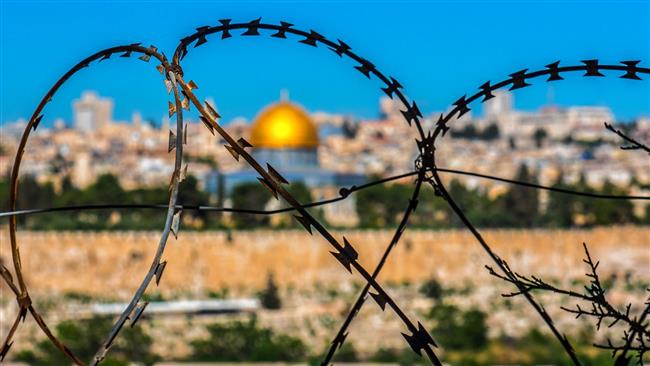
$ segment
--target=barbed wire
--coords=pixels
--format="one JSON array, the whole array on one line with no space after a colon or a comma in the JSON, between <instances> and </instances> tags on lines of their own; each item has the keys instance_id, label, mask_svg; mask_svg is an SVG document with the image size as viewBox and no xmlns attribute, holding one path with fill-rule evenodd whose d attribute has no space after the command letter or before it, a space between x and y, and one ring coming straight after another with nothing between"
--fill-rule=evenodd
<instances>
[{"instance_id":1,"label":"barbed wire","mask_svg":"<svg viewBox=\"0 0 650 366\"><path fill-rule=\"evenodd\" d=\"M584 72L583 77L602 77L607 76L600 71L621 71L625 72L620 78L632 80L642 80L637 74L650 74L650 68L638 67L639 61L622 61L620 65L613 65L601 64L598 59L582 60L582 65L572 66L560 66L560 60L545 66L545 69L531 72L526 69L511 73L509 78L495 84L488 81L479 87L480 91L467 98L465 94L452 103L453 107L449 113L440 115L428 144L431 148L431 153L434 161L430 163L435 166L435 142L438 137L444 137L450 128L448 124L453 117L459 118L472 109L468 105L482 97L481 103L494 98L493 92L508 86L510 91L532 86L528 81L543 76L548 76L547 82L563 80L562 74L574 72ZM493 250L449 194L436 171L432 170L432 179L441 194L465 226L472 234L499 269L510 279L516 279L515 275L504 262ZM524 297L540 316L568 355L574 365L580 366L581 363L567 337L558 330L553 321L542 305L537 302L529 292L523 292ZM519 287L517 282L512 282Z\"/></svg>"},{"instance_id":2,"label":"barbed wire","mask_svg":"<svg viewBox=\"0 0 650 366\"><path fill-rule=\"evenodd\" d=\"M461 174L562 193L607 199L650 199L642 196L604 195L570 190L475 173L435 167L435 141L449 130L448 122L455 116L459 118L470 110L469 104L481 98L485 101L494 97L492 92L510 85L510 91L532 85L526 82L541 76L548 76L547 81L562 80L562 73L585 71L584 76L605 76L601 71L625 71L621 78L640 80L639 74L649 74L650 69L638 67L639 61L623 61L622 65L603 65L597 60L586 60L577 66L559 66L559 62L548 64L544 70L530 72L526 69L510 74L510 78L492 85L489 81L481 85L479 92L467 98L463 96L453 103L454 108L447 114L441 114L432 132L425 133L420 120L422 115L415 101L410 101L402 91L403 87L395 78L386 76L369 61L357 55L348 44L340 40L333 42L314 30L304 31L293 28L293 24L282 22L278 24L263 23L260 18L245 23L234 23L229 19L219 20L220 25L199 27L189 36L182 38L174 53L171 64L155 47L144 48L138 45L120 46L101 51L83 60L57 81L38 106L26 128L17 152L11 178L9 211L0 213L0 217L9 217L12 255L18 286L14 282L9 270L3 264L0 273L16 296L20 311L0 351L0 357L4 358L13 343L12 339L20 321L29 311L49 340L77 365L84 364L52 334L42 318L32 306L22 272L16 237L16 216L67 210L131 208L165 208L165 205L90 205L41 209L16 210L19 168L30 131L36 128L42 118L41 111L62 84L74 74L94 61L108 59L113 54L123 52L122 57L129 57L133 53L142 53L141 60L148 61L152 56L161 63L156 67L163 75L168 94L173 91L174 102L168 102L169 118L176 114L176 133L170 131L169 152L176 150L165 224L152 264L128 305L113 326L105 341L98 349L90 364L97 365L103 360L128 319L134 327L148 304L140 300L154 277L158 286L167 261L161 260L170 231L176 238L180 228L180 216L183 210L234 212L264 215L293 211L295 218L310 235L316 230L335 251L330 252L345 269L352 273L353 267L366 282L321 363L326 366L345 341L349 326L369 294L383 311L388 306L406 326L408 333L401 333L413 351L421 356L425 354L434 365L443 365L434 350L439 346L421 323L412 321L376 280L392 250L398 243L407 226L410 215L416 209L422 184L426 182L432 185L437 196L444 199L503 273L504 278L510 279L547 324L575 365L581 365L568 339L557 330L551 318L529 293L519 288L522 284L514 282L516 275L503 260L499 258L449 195L438 173ZM415 171L382 179L357 187L341 188L339 197L303 204L294 198L285 187L289 182L267 162L265 169L246 149L254 147L242 137L236 140L217 121L220 117L213 105L200 103L192 90L199 88L194 81L185 82L180 62L189 54L189 46L193 43L195 48L208 42L208 36L220 33L223 40L235 36L261 36L260 31L272 31L271 38L288 39L287 35L299 37L299 43L314 47L321 45L342 58L347 58L357 63L355 69L368 78L374 77L382 83L381 90L392 99L397 99L405 109L400 112L408 125L416 128L420 138L416 142L419 155L415 163ZM187 164L183 165L182 146L186 143L187 131L182 116L182 109L190 109L191 104L196 108L205 127L213 134L218 133L226 142L225 148L237 161L241 158L261 176L257 179L277 199L282 198L290 207L274 210L264 210L182 205L177 204L179 183L187 175ZM336 202L348 198L351 193L379 184L413 175L417 176L414 188L399 225L372 274L359 263L358 254L347 238L337 239L306 209ZM629 349L631 343L627 342L623 349ZM633 332L626 337L636 338Z\"/></svg>"},{"instance_id":3,"label":"barbed wire","mask_svg":"<svg viewBox=\"0 0 650 366\"><path fill-rule=\"evenodd\" d=\"M437 345L432 337L419 321L416 326L376 280L377 270L371 275L357 260L359 255L351 243L343 236L343 245L290 194L282 186L288 183L274 168L267 163L267 171L244 149L252 146L241 138L237 141L215 122L215 114L209 114L188 88L183 87L188 97L199 111L206 126L211 132L215 131L229 143L225 147L238 161L241 156L256 171L261 175L260 181L277 199L279 195L300 214L294 216L311 235L313 227L336 251L330 253L352 274L352 267L361 275L375 292L370 294L380 308L385 311L386 306L390 307L407 328L410 334L401 333L414 352L421 356L423 351L434 365L443 365L433 350ZM352 52L350 46L342 41L332 42L314 30L306 32L292 28L292 24L283 21L278 25L261 23L261 18L245 23L234 23L229 19L220 20L221 25L213 27L207 26L199 27L194 34L182 39L174 54L173 62L176 66L189 53L188 45L195 41L194 48L207 43L207 36L220 32L223 39L233 37L232 30L245 29L241 36L260 36L259 29L276 31L270 36L280 39L287 39L287 33L303 37L299 42L316 48L320 43L341 57L345 56L359 63L355 68L369 79L372 74L386 85L382 90L391 98L395 95L404 105L406 109L401 113L409 125L414 122L422 139L424 139L424 133L418 117L422 116L415 102L410 103L400 89L402 85L393 78L387 78L369 61ZM410 202L416 202L422 179L417 179L414 196ZM334 343L342 345L345 337L335 338ZM398 227L398 233L404 229ZM421 172L418 177L424 176Z\"/></svg>"},{"instance_id":4,"label":"barbed wire","mask_svg":"<svg viewBox=\"0 0 650 366\"><path fill-rule=\"evenodd\" d=\"M636 352L637 360L637 365L642 366L644 362L644 355L650 351L650 324L645 321L646 317L650 314L650 296L646 301L646 307L639 316L630 316L632 304L628 303L624 311L620 311L610 303L605 294L606 290L601 281L597 271L600 262L594 262L585 243L583 243L585 254L584 262L589 268L589 272L585 274L590 280L589 286L584 286L585 293L581 294L574 291L562 289L550 284L536 276L527 276L511 271L509 266L504 260L504 265L512 275L508 276L503 276L497 273L490 266L486 266L490 274L507 282L515 284L519 291L501 295L505 297L512 297L537 290L549 292L584 301L591 304L591 310L582 309L578 304L575 309L560 307L570 313L576 314L576 318L583 316L596 318L596 329L599 330L604 320L612 320L608 325L609 329L620 322L627 324L628 328L621 337L624 342L623 346L615 345L608 336L606 345L595 343L594 347L612 351L611 357L615 359L615 366L628 366L631 360L627 352ZM647 147L628 137L620 131L615 129L609 124L605 122L605 127L633 144L633 148L620 148L624 150L631 150L643 149Z\"/></svg>"},{"instance_id":5,"label":"barbed wire","mask_svg":"<svg viewBox=\"0 0 650 366\"><path fill-rule=\"evenodd\" d=\"M549 75L548 81L563 80L561 73L585 71L585 76L605 76L599 71L610 70L621 70L626 72L621 78L640 80L638 73L650 73L650 69L637 67L640 61L623 61L622 65L601 65L596 59L583 61L584 65L560 67L558 62L547 65L545 70L528 73L526 69L510 74L511 78L490 86L490 82L482 84L480 92L467 99L464 95L454 103L455 108L445 117L441 116L433 133L425 136L418 119L421 115L414 101L412 106L397 87L394 91L408 110L401 112L410 126L413 119L422 139L416 142L421 154L418 160L420 166L435 168L435 140L440 133L444 135L449 128L446 124L455 113L460 117L471 109L467 105L483 95L483 101L491 99L495 90L511 85L510 91L532 85L525 81L544 75ZM260 36L259 29L265 29L277 31L272 36L278 38L286 39L286 32L305 37L301 42L315 47L319 42L328 46L340 56L345 55L353 59L362 65L354 67L368 77L372 73L385 83L389 81L372 64L350 52L351 48L340 40L338 45L312 30L308 33L291 28L293 24L282 22L280 26L271 24L261 24L261 18L247 23L232 24L230 19L220 21L221 25L214 27L206 26L198 28L194 35L184 38L174 54L174 64L188 53L187 46L195 40L195 48L207 42L207 35L220 32L223 39L232 37L231 29L247 29L242 35L251 36ZM450 205L502 270L506 271L506 267L500 264L498 258L447 193L436 171L432 170L430 180L436 191L448 201ZM574 364L580 365L578 358L565 335L560 334L550 317L540 305L536 303L530 294L526 293L526 298L543 319L559 341ZM332 343L340 346L344 340L344 330L357 309L353 307L343 326ZM264 170L255 168L256 163L251 157L245 160L261 174ZM402 85L393 78L395 85ZM219 131L223 138L226 131ZM327 233L318 231L327 238ZM417 195L411 202L417 202ZM360 308L363 301L357 301ZM327 355L331 357L331 348ZM393 93L387 93L391 98Z\"/></svg>"},{"instance_id":6,"label":"barbed wire","mask_svg":"<svg viewBox=\"0 0 650 366\"><path fill-rule=\"evenodd\" d=\"M175 105L180 107L182 103L178 96L177 88L173 80L174 76L171 65L163 54L158 52L156 46L144 47L139 44L133 44L108 48L97 52L79 62L58 79L41 100L31 117L24 131L17 149L10 180L9 210L16 210L20 167L30 133L37 129L43 117L42 112L45 107L52 99L60 88L64 84L75 74L96 61L101 62L116 54L121 58L129 58L134 54L141 54L140 60L148 62L152 57L160 62L156 69L172 84L166 83L168 91L174 90ZM17 244L16 233L17 221L15 216L11 216L9 220L9 231L14 272L18 285L16 285L10 272L2 263L0 268L2 276L16 296L19 309L18 314L3 342L0 351L0 361L4 358L13 344L13 337L21 320L24 321L27 313L31 314L39 327L52 343L77 365L85 365L82 361L53 334L42 317L32 303L22 271L20 252ZM105 347L107 352L120 330L135 308L141 309L133 314L132 324L136 324L147 302L138 305L153 274L162 275L162 268L159 273L155 269L164 267L159 260L172 227L172 221L178 221L174 208L178 193L179 174L181 165L182 157L183 134L178 133L173 144L176 149L174 177L171 182L168 209L165 225L161 237L158 250L151 268L127 307L114 326ZM177 118L177 131L183 131L182 113L178 113ZM97 355L101 361L106 352Z\"/></svg>"}]
</instances>

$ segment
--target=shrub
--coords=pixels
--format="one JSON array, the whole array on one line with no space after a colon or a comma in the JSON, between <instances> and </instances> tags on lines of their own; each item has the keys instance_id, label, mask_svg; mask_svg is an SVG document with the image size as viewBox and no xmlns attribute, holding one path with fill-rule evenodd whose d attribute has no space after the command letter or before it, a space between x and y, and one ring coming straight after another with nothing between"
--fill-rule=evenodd
<instances>
[{"instance_id":1,"label":"shrub","mask_svg":"<svg viewBox=\"0 0 650 366\"><path fill-rule=\"evenodd\" d=\"M278 292L278 288L275 282L272 274L269 274L267 278L267 284L265 289L259 293L259 298L261 303L264 308L269 309L280 309L282 305L281 299Z\"/></svg>"},{"instance_id":2,"label":"shrub","mask_svg":"<svg viewBox=\"0 0 650 366\"><path fill-rule=\"evenodd\" d=\"M207 329L209 336L204 339L195 340L190 343L193 349L191 360L201 361L258 362L296 362L306 360L307 348L300 339L291 336L280 334L274 334L273 329L258 327L257 320L253 315L247 322L237 321L223 324L219 323L208 325Z\"/></svg>"},{"instance_id":3,"label":"shrub","mask_svg":"<svg viewBox=\"0 0 650 366\"><path fill-rule=\"evenodd\" d=\"M436 304L431 310L430 317L435 323L432 334L436 334L436 340L438 340L443 347L454 350L463 350L470 349L477 350L483 348L487 345L487 335L486 314L476 309L471 309L467 311L463 311L454 305L446 304Z\"/></svg>"},{"instance_id":4,"label":"shrub","mask_svg":"<svg viewBox=\"0 0 650 366\"><path fill-rule=\"evenodd\" d=\"M444 294L444 290L441 284L436 278L432 277L421 285L419 292L423 295L433 300L438 301L442 299Z\"/></svg>"}]
</instances>

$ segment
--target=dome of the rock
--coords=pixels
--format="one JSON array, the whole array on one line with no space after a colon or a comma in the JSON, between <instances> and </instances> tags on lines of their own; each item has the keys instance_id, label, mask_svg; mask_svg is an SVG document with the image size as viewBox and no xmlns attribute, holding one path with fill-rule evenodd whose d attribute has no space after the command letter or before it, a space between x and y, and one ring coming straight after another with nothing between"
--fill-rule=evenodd
<instances>
[{"instance_id":1,"label":"dome of the rock","mask_svg":"<svg viewBox=\"0 0 650 366\"><path fill-rule=\"evenodd\" d=\"M307 113L299 106L293 103L286 101L281 101L266 108L259 113L251 129L250 142L255 148L268 149L314 149L318 147L318 133L317 128Z\"/></svg>"}]
</instances>

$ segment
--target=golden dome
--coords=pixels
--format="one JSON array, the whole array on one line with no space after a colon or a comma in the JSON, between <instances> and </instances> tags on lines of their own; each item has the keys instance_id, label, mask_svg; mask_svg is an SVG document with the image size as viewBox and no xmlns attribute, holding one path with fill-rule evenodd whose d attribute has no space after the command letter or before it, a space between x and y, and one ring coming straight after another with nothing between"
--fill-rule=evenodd
<instances>
[{"instance_id":1,"label":"golden dome","mask_svg":"<svg viewBox=\"0 0 650 366\"><path fill-rule=\"evenodd\" d=\"M318 135L317 128L304 110L299 106L286 101L282 101L266 108L258 115L252 127L251 132L250 141L253 146L257 148L314 148L318 147Z\"/></svg>"}]
</instances>

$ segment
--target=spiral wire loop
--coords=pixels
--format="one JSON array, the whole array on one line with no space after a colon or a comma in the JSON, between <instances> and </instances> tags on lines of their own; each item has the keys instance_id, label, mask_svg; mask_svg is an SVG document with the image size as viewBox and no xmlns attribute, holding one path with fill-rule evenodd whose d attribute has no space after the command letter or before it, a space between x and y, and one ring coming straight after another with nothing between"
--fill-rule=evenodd
<instances>
[{"instance_id":1,"label":"spiral wire loop","mask_svg":"<svg viewBox=\"0 0 650 366\"><path fill-rule=\"evenodd\" d=\"M602 199L631 199L646 200L650 197L603 195L575 191L470 172L436 167L436 140L445 136L454 117L459 118L471 110L469 105L476 101L484 102L494 97L494 91L508 87L513 90L529 87L533 79L547 76L547 82L563 80L562 75L572 72L584 72L584 77L603 77L605 72L615 71L622 72L621 79L641 80L640 74L650 74L650 68L639 67L640 61L624 61L616 65L600 64L598 60L586 60L576 66L560 66L559 61L546 65L544 69L530 72L526 69L510 74L508 79L492 84L488 81L480 86L478 92L468 97L464 96L455 101L449 113L440 115L433 131L425 132L421 121L422 115L415 101L408 99L397 79L385 75L371 62L355 53L348 44L340 40L333 41L313 30L303 31L286 22L278 24L264 23L260 18L247 22L233 23L231 19L220 19L218 25L198 27L193 34L181 39L170 61L153 46L147 47L135 44L114 47L102 50L82 60L61 77L44 96L27 124L17 150L11 175L9 211L0 213L0 217L8 218L15 281L8 268L1 264L0 274L16 297L19 309L18 314L0 348L0 357L4 358L12 345L15 332L30 312L38 326L54 345L78 366L85 364L52 333L32 302L25 282L16 235L17 216L59 211L115 208L166 209L163 231L150 267L131 299L88 365L98 365L104 359L127 321L134 327L148 305L142 298L153 279L159 285L167 261L162 259L170 232L178 238L181 212L185 210L236 212L254 215L269 215L292 211L295 218L310 235L317 231L333 249L330 253L351 274L353 268L366 282L323 357L321 365L328 365L347 337L351 323L369 297L383 310L390 308L407 329L403 336L414 352L421 356L425 355L433 365L442 366L436 350L438 345L422 324L410 318L376 279L408 226L409 218L416 209L422 185L431 184L439 198L445 200L503 274L497 274L513 283L539 315L557 339L574 365L581 365L568 338L559 331L544 308L517 280L516 274L492 249L449 194L438 173L463 174L567 194L581 195ZM405 122L416 130L419 137L416 141L418 156L413 171L356 186L340 188L340 196L316 202L302 203L295 199L285 187L289 182L267 162L266 168L246 150L254 146L244 139L231 136L218 122L219 114L209 103L201 103L193 90L199 88L194 81L186 81L181 62L192 49L203 45L217 35L222 39L238 36L261 36L267 32L275 39L295 39L308 46L325 48L338 56L356 62L354 68L369 79L375 78L381 82L381 92L403 104L402 116ZM19 169L30 133L36 129L43 117L42 111L63 84L74 75L94 62L101 62L117 54L125 59L139 53L139 59L148 63L152 57L161 64L155 66L162 75L167 90L174 98L168 102L169 118L176 116L176 132L170 131L169 151L175 151L168 205L124 205L116 204L16 210L19 181ZM277 198L285 200L290 207L273 210L261 210L254 208L230 208L203 206L189 206L177 204L180 183L185 177L187 166L183 161L183 146L186 142L186 125L183 121L183 109L189 110L191 104L196 108L204 125L213 135L218 134L226 141L225 149L237 160L241 158L260 175L259 182ZM306 209L347 199L354 192L391 181L415 176L415 185L400 222L378 263L371 272L360 264L358 252L346 237L336 238ZM647 147L606 124L607 128L633 146L627 148L649 151ZM630 347L630 341L625 346L624 354Z\"/></svg>"}]
</instances>

